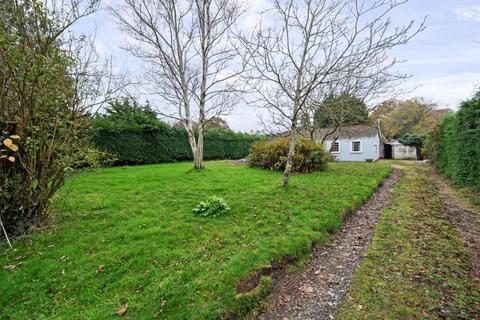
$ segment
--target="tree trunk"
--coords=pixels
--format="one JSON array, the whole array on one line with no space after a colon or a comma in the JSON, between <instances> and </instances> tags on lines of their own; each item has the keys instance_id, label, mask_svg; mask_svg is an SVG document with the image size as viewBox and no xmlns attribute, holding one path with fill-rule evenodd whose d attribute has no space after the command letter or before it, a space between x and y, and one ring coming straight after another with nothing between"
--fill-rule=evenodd
<instances>
[{"instance_id":1,"label":"tree trunk","mask_svg":"<svg viewBox=\"0 0 480 320\"><path fill-rule=\"evenodd\" d=\"M292 124L290 138L289 145L289 149L287 157L287 161L286 166L284 171L283 186L283 187L287 187L289 183L289 179L292 169L295 152L296 139L297 129L296 121L295 120Z\"/></svg>"},{"instance_id":2,"label":"tree trunk","mask_svg":"<svg viewBox=\"0 0 480 320\"><path fill-rule=\"evenodd\" d=\"M184 125L185 128L187 132L188 138L189 143L191 148L194 161L194 168L197 168L198 158L198 146L196 140L193 126L191 122L190 121Z\"/></svg>"},{"instance_id":3,"label":"tree trunk","mask_svg":"<svg viewBox=\"0 0 480 320\"><path fill-rule=\"evenodd\" d=\"M198 134L197 147L196 152L196 156L194 156L194 169L203 169L204 167L203 161L204 141L204 133L203 129L199 126Z\"/></svg>"},{"instance_id":4,"label":"tree trunk","mask_svg":"<svg viewBox=\"0 0 480 320\"><path fill-rule=\"evenodd\" d=\"M208 25L211 23L210 14L210 5L209 1L204 0L199 4L197 1L197 6L199 13L200 36L202 67L202 77L200 85L199 106L198 134L197 149L197 156L194 165L194 169L204 169L203 160L204 134L205 123L206 119L205 110L207 90L207 81L209 65L209 58L208 54L209 50L211 26Z\"/></svg>"}]
</instances>

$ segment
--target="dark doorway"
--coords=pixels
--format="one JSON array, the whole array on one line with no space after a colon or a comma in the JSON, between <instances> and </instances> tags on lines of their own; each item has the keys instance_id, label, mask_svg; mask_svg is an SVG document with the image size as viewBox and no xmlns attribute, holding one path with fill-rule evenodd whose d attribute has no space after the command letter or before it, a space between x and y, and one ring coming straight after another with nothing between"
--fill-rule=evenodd
<instances>
[{"instance_id":1,"label":"dark doorway","mask_svg":"<svg viewBox=\"0 0 480 320\"><path fill-rule=\"evenodd\" d=\"M387 159L392 159L392 145L388 144L384 144L384 158Z\"/></svg>"}]
</instances>

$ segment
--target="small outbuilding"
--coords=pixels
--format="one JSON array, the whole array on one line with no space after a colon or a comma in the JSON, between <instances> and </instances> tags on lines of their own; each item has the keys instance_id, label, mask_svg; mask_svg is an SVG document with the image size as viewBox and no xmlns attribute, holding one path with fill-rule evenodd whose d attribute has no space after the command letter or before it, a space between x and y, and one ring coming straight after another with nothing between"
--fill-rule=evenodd
<instances>
[{"instance_id":1,"label":"small outbuilding","mask_svg":"<svg viewBox=\"0 0 480 320\"><path fill-rule=\"evenodd\" d=\"M401 143L397 140L392 140L392 141L384 144L384 159L411 160L418 160L417 148L415 147L406 146Z\"/></svg>"}]
</instances>

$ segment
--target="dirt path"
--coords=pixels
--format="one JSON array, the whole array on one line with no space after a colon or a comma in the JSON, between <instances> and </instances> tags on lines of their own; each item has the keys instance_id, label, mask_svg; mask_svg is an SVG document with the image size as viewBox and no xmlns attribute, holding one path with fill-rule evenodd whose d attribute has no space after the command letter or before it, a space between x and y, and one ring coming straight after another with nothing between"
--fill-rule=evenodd
<instances>
[{"instance_id":1,"label":"dirt path","mask_svg":"<svg viewBox=\"0 0 480 320\"><path fill-rule=\"evenodd\" d=\"M263 314L259 315L258 319L280 319L284 320L299 319L305 320L312 319L333 319L337 307L347 292L353 275L359 264L362 255L370 244L374 228L380 215L391 199L393 187L402 174L399 169L395 169L392 173L383 183L366 204L351 216L334 236L331 242L326 246L314 250L311 259L303 272L285 276L284 278L276 282L271 300Z\"/></svg>"},{"instance_id":2,"label":"dirt path","mask_svg":"<svg viewBox=\"0 0 480 320\"><path fill-rule=\"evenodd\" d=\"M457 195L443 178L432 170L432 175L434 178L434 182L437 188L445 210L450 221L457 226L461 237L470 255L469 260L470 268L469 272L471 277L476 280L475 283L480 283L480 212L477 212L468 202Z\"/></svg>"}]
</instances>

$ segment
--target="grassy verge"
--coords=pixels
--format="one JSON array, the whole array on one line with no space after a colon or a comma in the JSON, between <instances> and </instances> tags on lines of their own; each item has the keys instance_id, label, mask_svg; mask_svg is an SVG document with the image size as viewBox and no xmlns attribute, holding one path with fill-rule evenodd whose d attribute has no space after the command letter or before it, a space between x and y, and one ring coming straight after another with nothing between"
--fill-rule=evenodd
<instances>
[{"instance_id":1,"label":"grassy verge","mask_svg":"<svg viewBox=\"0 0 480 320\"><path fill-rule=\"evenodd\" d=\"M480 212L480 192L474 190L468 187L461 186L457 185L450 181L449 180L449 185L455 190L456 194L462 198L469 203L470 203L473 208L474 208L475 212Z\"/></svg>"},{"instance_id":2,"label":"grassy verge","mask_svg":"<svg viewBox=\"0 0 480 320\"><path fill-rule=\"evenodd\" d=\"M333 163L327 172L293 176L289 189L280 188L281 174L234 165L226 162L208 162L206 171L190 171L190 163L169 164L114 168L76 174L56 197L51 206L55 219L55 230L15 242L14 250L0 249L0 319L112 319L121 305L129 303L125 315L133 319L151 319L155 316L165 319L212 319L230 315L238 315L254 305L255 299L265 293L261 288L239 298L236 294L236 283L255 270L268 266L269 262L287 255L301 257L310 252L312 242L325 243L331 231L338 229L342 221L342 213L362 204L391 170L389 165L358 163ZM198 202L213 194L223 197L233 210L227 215L216 218L202 218L194 216L191 210Z\"/></svg>"},{"instance_id":3,"label":"grassy verge","mask_svg":"<svg viewBox=\"0 0 480 320\"><path fill-rule=\"evenodd\" d=\"M467 273L467 254L456 230L446 219L441 203L426 167L416 166L407 166L405 175L396 186L394 196L391 204L384 213L375 231L373 242L359 268L351 286L351 294L339 309L337 319L434 319L442 318L461 319L470 319L480 309L480 297L477 292L472 292L473 284Z\"/></svg>"}]
</instances>

